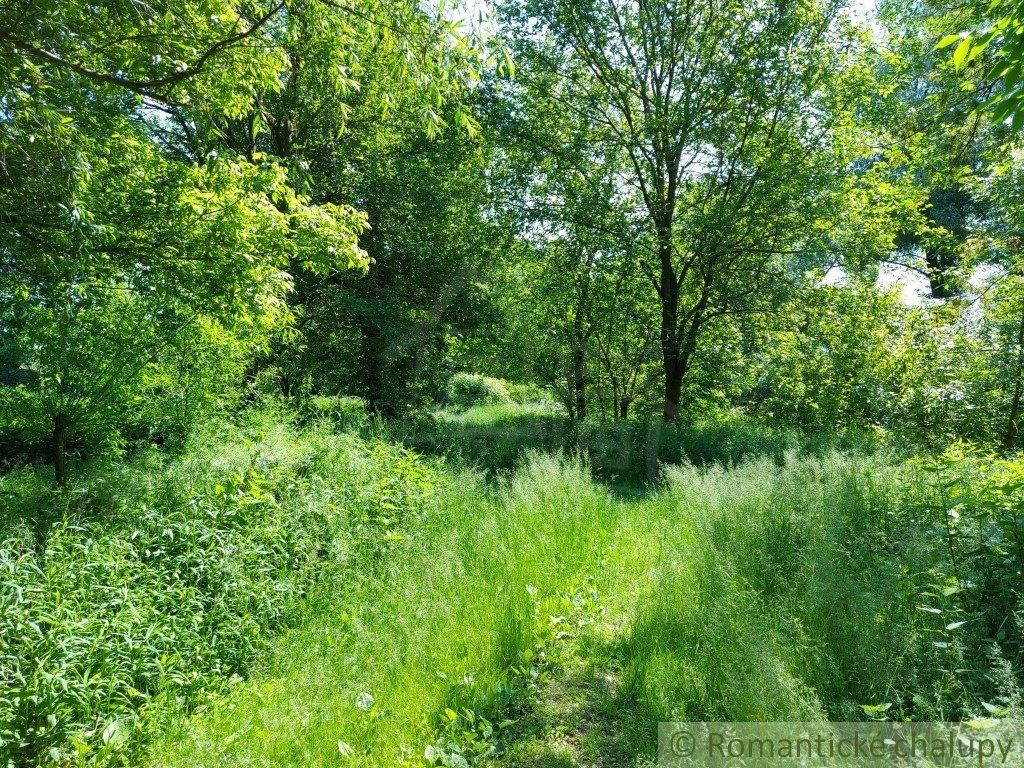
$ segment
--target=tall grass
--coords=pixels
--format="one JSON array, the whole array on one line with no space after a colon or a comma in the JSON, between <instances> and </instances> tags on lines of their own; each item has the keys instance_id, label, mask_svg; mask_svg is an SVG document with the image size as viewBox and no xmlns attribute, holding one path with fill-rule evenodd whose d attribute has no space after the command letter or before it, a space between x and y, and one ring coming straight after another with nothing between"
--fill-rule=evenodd
<instances>
[{"instance_id":1,"label":"tall grass","mask_svg":"<svg viewBox=\"0 0 1024 768\"><path fill-rule=\"evenodd\" d=\"M879 458L830 454L820 459L790 457L781 466L763 459L733 469L681 467L669 469L667 487L647 509L659 526L674 526L674 541L659 554L652 587L636 603L630 628L620 650L625 662L624 698L631 699L648 720L856 720L879 716L916 720L957 719L1016 705L1016 684L997 648L1011 632L977 631L982 604L956 614L934 607L943 594L959 595L971 585L937 579L948 565L948 548L934 528L911 524L921 511L907 500L922 492L920 475Z\"/></svg>"},{"instance_id":2,"label":"tall grass","mask_svg":"<svg viewBox=\"0 0 1024 768\"><path fill-rule=\"evenodd\" d=\"M658 419L604 422L572 422L548 403L525 404L489 403L458 412L440 411L432 416L390 425L390 435L421 452L445 455L491 472L513 470L531 450L583 455L596 474L603 479L634 484L657 481L661 466L691 463L700 466L715 464L733 465L747 459L766 456L781 464L787 453L798 452L807 455L822 455L831 450L874 452L879 446L877 435L868 432L808 436L795 430L771 427L740 416L727 421L702 421L668 424Z\"/></svg>"},{"instance_id":3,"label":"tall grass","mask_svg":"<svg viewBox=\"0 0 1024 768\"><path fill-rule=\"evenodd\" d=\"M0 493L22 512L3 545L0 627L4 755L17 764L137 764L148 736L159 733L150 762L162 766L463 765L500 764L499 720L522 713L550 670L538 661L570 611L591 611L580 646L619 683L584 719L617 722L615 753L632 763L653 758L658 720L954 719L984 711L1019 712L1019 574L1010 561L1020 540L1021 465L956 454L928 466L899 464L883 456L831 451L749 425L708 428L729 463L660 465L660 485L624 488L602 484L578 454L516 453L517 469L492 478L478 470L431 463L385 442L267 422L204 442L183 459L156 458L108 471L68 492L41 494L31 473L0 479ZM675 428L673 446L701 454L702 433ZM462 427L504 416L470 410L449 421ZM49 501L62 504L46 527L26 523ZM495 449L505 456L523 446L515 434ZM548 416L518 412L529 423L554 424ZM631 441L638 427L618 426ZM594 592L575 600L582 582Z\"/></svg>"},{"instance_id":4,"label":"tall grass","mask_svg":"<svg viewBox=\"0 0 1024 768\"><path fill-rule=\"evenodd\" d=\"M543 612L572 578L595 561L618 507L580 464L537 455L495 494L487 491L478 475L461 474L444 486L417 527L387 558L371 568L341 575L310 620L283 640L266 677L248 684L165 740L153 761L158 765L272 765L335 766L351 747L361 766L422 765L424 750L445 720L445 709L491 712L509 697L513 669L524 662L534 644L534 608Z\"/></svg>"},{"instance_id":5,"label":"tall grass","mask_svg":"<svg viewBox=\"0 0 1024 768\"><path fill-rule=\"evenodd\" d=\"M984 691L974 689L958 702L944 701L936 685L946 671L927 654L932 638L927 615L918 610L923 573L938 554L914 534L891 526L910 477L879 458L838 455L760 459L735 468L682 466L668 469L663 489L625 501L604 491L578 462L531 453L520 470L491 491L477 475L461 475L443 488L415 531L378 567L345 576L306 624L288 635L264 677L239 687L229 698L169 735L158 752L157 765L334 765L343 755L360 765L423 765L425 751L446 728L445 711L505 712L517 696L516 680L535 640L536 620L560 609L559 592L589 576L596 587L604 629L588 641L602 659L617 659L622 678L613 707L623 725L620 746L640 758L653 758L657 721L676 719L747 720L862 719L888 702L898 717L929 717L979 706ZM887 525L899 543L892 548L880 544Z\"/></svg>"}]
</instances>

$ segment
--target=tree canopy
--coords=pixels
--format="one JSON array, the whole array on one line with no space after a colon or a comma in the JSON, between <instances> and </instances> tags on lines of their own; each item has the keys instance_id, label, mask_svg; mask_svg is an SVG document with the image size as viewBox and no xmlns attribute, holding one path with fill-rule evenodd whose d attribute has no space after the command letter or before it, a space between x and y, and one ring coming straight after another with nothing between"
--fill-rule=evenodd
<instances>
[{"instance_id":1,"label":"tree canopy","mask_svg":"<svg viewBox=\"0 0 1024 768\"><path fill-rule=\"evenodd\" d=\"M13 457L48 455L63 480L67 457L145 442L175 441L213 409L235 408L271 390L286 398L353 393L390 418L441 402L453 372L473 370L548 389L573 421L659 416L669 421L738 410L812 427L913 424L920 436L943 431L957 412L963 435L1013 448L1021 418L1018 145L1014 122L1016 10L1010 3L970 10L942 2L882 3L867 24L835 0L792 3L728 0L502 0L478 23L479 8L368 0L207 0L182 3L9 2L0 11L0 334L4 444ZM909 300L889 286L926 281Z\"/></svg>"}]
</instances>

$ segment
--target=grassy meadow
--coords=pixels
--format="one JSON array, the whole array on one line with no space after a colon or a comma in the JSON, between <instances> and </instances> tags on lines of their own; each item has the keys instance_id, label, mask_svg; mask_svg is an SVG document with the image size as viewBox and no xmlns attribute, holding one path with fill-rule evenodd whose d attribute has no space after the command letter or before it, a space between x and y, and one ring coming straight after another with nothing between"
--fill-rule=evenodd
<instances>
[{"instance_id":1,"label":"grassy meadow","mask_svg":"<svg viewBox=\"0 0 1024 768\"><path fill-rule=\"evenodd\" d=\"M104 0L0 0L0 768L654 768L660 722L935 722L1016 724L1024 708L1024 0Z\"/></svg>"},{"instance_id":2,"label":"grassy meadow","mask_svg":"<svg viewBox=\"0 0 1024 768\"><path fill-rule=\"evenodd\" d=\"M991 625L1015 606L996 604L1006 582L973 583L955 569L984 566L963 537L998 530L994 513L1015 464L995 467L967 454L928 466L887 455L788 445L793 434L743 443L756 448L739 461L660 464L657 484L602 479L577 452L526 450L513 468L490 473L453 459L429 459L387 441L381 427L362 422L362 438L344 424L264 410L241 428L211 434L180 460L147 457L53 497L75 507L76 526L57 510L47 528L16 523L6 534L3 586L4 620L22 644L4 648L4 722L9 764L202 766L585 765L653 765L659 720L764 720L955 719L987 711L1016 712L1020 702L1010 658L1019 646L1019 627ZM4 477L5 498L27 509L33 477L27 473ZM964 530L937 531L950 501L958 505ZM482 411L465 418L449 418L444 429L481 427ZM991 475L989 499L963 497L965 474L977 491ZM676 444L702 445L703 432L681 436ZM493 435L506 413L491 411Z\"/></svg>"}]
</instances>

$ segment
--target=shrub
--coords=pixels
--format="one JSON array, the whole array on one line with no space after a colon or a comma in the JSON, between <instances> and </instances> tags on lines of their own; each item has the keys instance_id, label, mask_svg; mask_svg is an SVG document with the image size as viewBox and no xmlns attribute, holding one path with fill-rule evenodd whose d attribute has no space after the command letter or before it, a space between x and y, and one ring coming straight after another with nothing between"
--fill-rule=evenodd
<instances>
[{"instance_id":1,"label":"shrub","mask_svg":"<svg viewBox=\"0 0 1024 768\"><path fill-rule=\"evenodd\" d=\"M512 401L517 404L522 405L536 404L551 407L557 407L558 400L551 390L539 387L533 384L526 383L504 382Z\"/></svg>"},{"instance_id":2,"label":"shrub","mask_svg":"<svg viewBox=\"0 0 1024 768\"><path fill-rule=\"evenodd\" d=\"M465 409L477 405L488 403L512 403L512 398L504 381L478 374L466 373L457 373L452 378L447 388L445 399L448 406L458 409Z\"/></svg>"},{"instance_id":3,"label":"shrub","mask_svg":"<svg viewBox=\"0 0 1024 768\"><path fill-rule=\"evenodd\" d=\"M199 442L206 447L176 461L151 456L132 465L108 467L105 474L65 490L50 490L45 479L21 472L0 478L0 497L25 520L39 513L39 498L46 499L56 522L42 533L30 524L13 524L0 543L0 765L35 765L127 761L151 730L162 701L187 709L234 678L246 675L276 630L290 622L301 599L331 565L378 553L389 544L388 532L417 512L433 486L433 476L415 456L397 447L312 431L297 433L281 426L266 430L257 426L240 433Z\"/></svg>"}]
</instances>

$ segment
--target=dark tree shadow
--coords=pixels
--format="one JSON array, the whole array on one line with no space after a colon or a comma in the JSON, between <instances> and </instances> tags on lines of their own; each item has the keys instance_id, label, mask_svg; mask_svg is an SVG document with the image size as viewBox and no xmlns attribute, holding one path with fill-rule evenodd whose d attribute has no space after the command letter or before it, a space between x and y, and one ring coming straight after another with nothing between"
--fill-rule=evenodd
<instances>
[{"instance_id":1,"label":"dark tree shadow","mask_svg":"<svg viewBox=\"0 0 1024 768\"><path fill-rule=\"evenodd\" d=\"M555 673L543 692L520 713L516 723L503 734L497 764L509 768L634 768L645 765L654 766L657 742L657 723L647 717L640 702L634 699L621 683L621 647L617 644L591 636L582 639L574 657L579 665L573 664Z\"/></svg>"}]
</instances>

